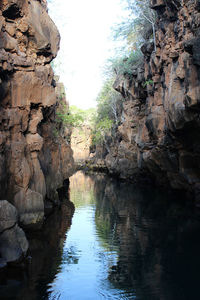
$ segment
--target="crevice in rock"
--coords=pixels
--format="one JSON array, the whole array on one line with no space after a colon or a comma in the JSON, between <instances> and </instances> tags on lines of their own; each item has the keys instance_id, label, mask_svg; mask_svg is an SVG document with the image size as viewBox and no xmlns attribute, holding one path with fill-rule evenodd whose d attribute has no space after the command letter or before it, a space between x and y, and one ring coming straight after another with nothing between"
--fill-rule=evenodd
<instances>
[{"instance_id":1,"label":"crevice in rock","mask_svg":"<svg viewBox=\"0 0 200 300\"><path fill-rule=\"evenodd\" d=\"M15 19L21 17L21 13L20 9L17 4L13 3L15 4L12 4L9 8L4 11L3 12L3 16L8 19L14 20Z\"/></svg>"}]
</instances>

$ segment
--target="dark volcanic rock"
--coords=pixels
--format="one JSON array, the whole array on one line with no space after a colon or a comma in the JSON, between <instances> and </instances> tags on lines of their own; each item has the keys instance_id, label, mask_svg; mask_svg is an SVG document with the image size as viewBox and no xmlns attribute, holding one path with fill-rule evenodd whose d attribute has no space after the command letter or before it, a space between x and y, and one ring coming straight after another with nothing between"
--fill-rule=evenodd
<instances>
[{"instance_id":1,"label":"dark volcanic rock","mask_svg":"<svg viewBox=\"0 0 200 300\"><path fill-rule=\"evenodd\" d=\"M18 216L16 208L7 201L5 200L0 200L0 268L5 266L7 262L10 262L18 260L24 255L25 255L28 249L28 242L25 235L24 231L17 225L18 220Z\"/></svg>"},{"instance_id":2,"label":"dark volcanic rock","mask_svg":"<svg viewBox=\"0 0 200 300\"><path fill-rule=\"evenodd\" d=\"M45 1L5 0L1 4L0 26L1 30L0 49L0 162L1 167L0 174L1 197L13 203L18 210L21 223L25 225L36 224L42 222L44 215L44 202L46 197L53 202L58 197L56 189L61 187L64 179L68 178L73 170L73 163L72 152L61 122L57 127L56 115L61 99L55 83L53 71L49 63L56 55L59 48L60 37L55 25L47 13ZM66 101L63 97L61 101Z\"/></svg>"},{"instance_id":3,"label":"dark volcanic rock","mask_svg":"<svg viewBox=\"0 0 200 300\"><path fill-rule=\"evenodd\" d=\"M132 78L126 78L120 75L116 79L114 87L125 99L121 116L121 123L117 130L110 151L105 158L108 171L124 178L136 178L138 173L144 172L159 184L169 185L173 188L186 190L196 195L196 200L199 200L200 168L200 123L199 119L200 103L200 26L199 1L176 1L151 0L151 7L157 11L156 36L156 52L151 42L143 45L142 50L144 57L144 67L134 70Z\"/></svg>"},{"instance_id":4,"label":"dark volcanic rock","mask_svg":"<svg viewBox=\"0 0 200 300\"><path fill-rule=\"evenodd\" d=\"M62 122L57 123L56 112L63 101L67 105L65 97L61 96L50 63L56 55L59 48L60 36L55 25L48 15L46 0L35 1L19 0L2 0L0 4L0 193L0 199L6 199L17 208L20 224L28 226L42 225L44 217L45 201L51 202L52 206L59 203L57 189L62 187L63 181L73 173L73 161L72 152L69 142L70 131L64 128ZM1 246L1 252L9 256L5 259L10 260L14 255L9 248L11 242L16 250L16 259L27 250L27 245L22 243L23 238L23 232L17 225L17 219L11 230L2 232L1 240L5 242ZM0 216L4 212L0 210Z\"/></svg>"}]
</instances>

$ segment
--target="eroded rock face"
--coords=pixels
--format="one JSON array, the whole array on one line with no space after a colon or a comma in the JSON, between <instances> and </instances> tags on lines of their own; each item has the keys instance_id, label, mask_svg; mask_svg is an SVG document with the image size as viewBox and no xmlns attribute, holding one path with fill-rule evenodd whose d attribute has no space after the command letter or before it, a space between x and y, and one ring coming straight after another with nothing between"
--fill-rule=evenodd
<instances>
[{"instance_id":1,"label":"eroded rock face","mask_svg":"<svg viewBox=\"0 0 200 300\"><path fill-rule=\"evenodd\" d=\"M146 166L156 177L158 182L162 177L174 188L196 191L196 197L198 200L198 188L200 180L199 161L199 114L199 68L198 57L200 48L198 47L200 16L197 1L165 1L159 5L158 1L152 1L153 7L158 12L157 32L156 37L157 51L149 57L144 53L146 57L144 74L145 80L152 79L155 86L147 87L146 109L147 115L140 126L136 141L138 148L139 158L142 163L142 166Z\"/></svg>"},{"instance_id":2,"label":"eroded rock face","mask_svg":"<svg viewBox=\"0 0 200 300\"><path fill-rule=\"evenodd\" d=\"M19 227L17 223L18 221L18 214L16 208L7 201L5 200L0 200L0 268L5 266L8 262L12 262L18 260L24 255L25 255L28 249L28 242L25 235L24 231Z\"/></svg>"},{"instance_id":3,"label":"eroded rock face","mask_svg":"<svg viewBox=\"0 0 200 300\"><path fill-rule=\"evenodd\" d=\"M72 147L74 160L76 164L80 166L83 164L84 164L85 160L89 159L90 154L91 136L91 129L88 124L84 124L80 127L82 128L74 128L72 132L71 141L71 145Z\"/></svg>"},{"instance_id":4,"label":"eroded rock face","mask_svg":"<svg viewBox=\"0 0 200 300\"><path fill-rule=\"evenodd\" d=\"M122 113L121 124L118 128L116 138L110 152L106 157L106 165L111 173L121 174L125 178L134 178L141 170L147 172L157 183L171 186L176 189L184 189L195 193L195 198L199 200L200 192L200 124L199 120L200 100L200 26L200 12L199 1L191 0L173 1L151 0L151 7L157 11L156 38L156 52L152 41L143 45L142 50L145 57L144 64L135 69L131 79L118 76L113 87L122 94L125 100Z\"/></svg>"},{"instance_id":5,"label":"eroded rock face","mask_svg":"<svg viewBox=\"0 0 200 300\"><path fill-rule=\"evenodd\" d=\"M61 123L57 124L56 113L61 101L65 101L64 96L60 100L59 89L56 84L50 62L56 55L59 48L60 37L57 29L47 12L46 1L26 0L3 0L0 4L0 181L1 199L6 199L17 208L20 222L24 225L34 225L42 222L44 215L45 199L54 203L58 203L58 196L57 189L61 187L64 179L68 178L73 170L73 163L72 152L68 141L66 132Z\"/></svg>"}]
</instances>

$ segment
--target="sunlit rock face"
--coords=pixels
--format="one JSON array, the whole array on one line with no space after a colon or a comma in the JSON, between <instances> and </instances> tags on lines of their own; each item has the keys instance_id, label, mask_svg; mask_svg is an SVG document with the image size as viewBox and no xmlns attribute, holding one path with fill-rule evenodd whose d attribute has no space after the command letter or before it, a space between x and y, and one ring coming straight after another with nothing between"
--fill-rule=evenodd
<instances>
[{"instance_id":1,"label":"sunlit rock face","mask_svg":"<svg viewBox=\"0 0 200 300\"><path fill-rule=\"evenodd\" d=\"M167 185L177 189L185 189L189 191L195 191L195 198L199 200L200 182L200 124L199 120L200 98L200 27L200 12L199 1L164 1L152 0L151 7L157 11L156 36L156 52L152 41L142 45L142 51L145 57L144 63L134 70L131 79L118 76L114 84L114 88L121 93L126 100L123 105L122 118L122 124L117 128L118 135L110 152L106 157L106 163L109 171L122 174L124 178L134 178L139 170L144 170L151 174L150 177L154 178L157 183Z\"/></svg>"},{"instance_id":2,"label":"sunlit rock face","mask_svg":"<svg viewBox=\"0 0 200 300\"><path fill-rule=\"evenodd\" d=\"M57 189L61 187L64 179L68 178L73 173L73 163L72 152L68 140L69 132L66 131L61 123L56 121L56 112L61 102L66 100L60 97L60 91L55 79L50 63L57 53L60 39L59 32L47 12L46 1L10 0L2 0L0 4L0 181L1 199L6 199L14 205L18 211L20 223L24 225L31 225L40 224L43 220L46 201L53 203L59 203Z\"/></svg>"},{"instance_id":3,"label":"sunlit rock face","mask_svg":"<svg viewBox=\"0 0 200 300\"><path fill-rule=\"evenodd\" d=\"M91 136L91 128L87 125L85 124L80 127L82 128L74 128L72 132L71 141L71 145L72 147L74 160L77 165L80 166L84 164L85 160L89 159L90 154Z\"/></svg>"}]
</instances>

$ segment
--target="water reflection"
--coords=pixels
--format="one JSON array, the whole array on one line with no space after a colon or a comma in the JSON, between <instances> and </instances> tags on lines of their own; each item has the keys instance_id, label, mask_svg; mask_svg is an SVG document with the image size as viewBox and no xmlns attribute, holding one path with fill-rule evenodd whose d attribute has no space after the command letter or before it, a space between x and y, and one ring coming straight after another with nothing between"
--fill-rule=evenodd
<instances>
[{"instance_id":1,"label":"water reflection","mask_svg":"<svg viewBox=\"0 0 200 300\"><path fill-rule=\"evenodd\" d=\"M29 242L30 249L29 250L29 256L26 262L21 267L17 266L13 266L0 273L0 300L7 300L35 300L48 299L49 297L48 285L53 281L57 273L61 271L63 247L66 237L66 230L70 227L72 215L74 211L74 206L68 199L67 195L60 189L60 195L62 194L64 197L60 208L55 211L52 215L50 215L44 224L43 228L39 231L28 233L27 235Z\"/></svg>"},{"instance_id":2,"label":"water reflection","mask_svg":"<svg viewBox=\"0 0 200 300\"><path fill-rule=\"evenodd\" d=\"M118 294L115 288L112 290L111 284L107 278L108 272L112 265L117 263L117 247L109 247L109 243L105 240L104 235L100 239L95 223L96 201L95 182L94 177L85 176L83 173L79 172L70 179L70 196L75 205L75 212L70 230L67 235L67 240L64 246L63 253L65 253L66 260L62 264L62 270L56 277L50 289L51 293L50 299L54 299L58 293L61 300L68 299L117 299ZM71 262L68 261L68 254L72 247L74 251L71 254ZM105 182L102 177L102 187L100 194L103 189L103 182Z\"/></svg>"},{"instance_id":3,"label":"water reflection","mask_svg":"<svg viewBox=\"0 0 200 300\"><path fill-rule=\"evenodd\" d=\"M200 294L199 290L200 278L200 242L198 238L200 231L200 217L198 211L196 211L181 199L177 200L177 196L166 192L153 190L149 188L139 189L133 186L118 182L108 180L104 190L103 198L97 197L97 217L102 219L105 224L109 221L111 230L115 235L114 239L119 248L117 264L113 265L110 270L109 279L116 288L132 291L135 295L137 299L145 300L168 299L172 300L199 299ZM98 195L102 185L96 184L96 194Z\"/></svg>"},{"instance_id":4,"label":"water reflection","mask_svg":"<svg viewBox=\"0 0 200 300\"><path fill-rule=\"evenodd\" d=\"M32 260L27 270L15 273L8 273L6 278L2 276L0 290L0 299L22 299L39 300L44 299L55 300L126 299L149 300L199 300L200 268L200 242L198 238L200 231L200 217L199 212L181 198L177 200L177 195L150 188L138 188L133 185L121 182L99 175L86 176L82 172L78 172L70 179L70 198L74 203L76 208L71 228L67 231L68 225L69 204L63 203L61 211L52 215L41 233L36 233L30 237L31 252Z\"/></svg>"},{"instance_id":5,"label":"water reflection","mask_svg":"<svg viewBox=\"0 0 200 300\"><path fill-rule=\"evenodd\" d=\"M74 255L78 256L77 265L68 265L63 272L64 280L70 285L63 286L60 278L55 279L52 294L60 292L60 299L110 299L139 299L143 300L170 299L198 299L199 269L200 260L198 256L200 245L197 237L200 230L200 223L199 214L182 199L177 200L177 195L149 188L137 188L133 185L116 181L100 175L85 176L79 171L71 180L71 198L75 204L76 211L70 231L64 248L66 252L73 245L77 245Z\"/></svg>"}]
</instances>

